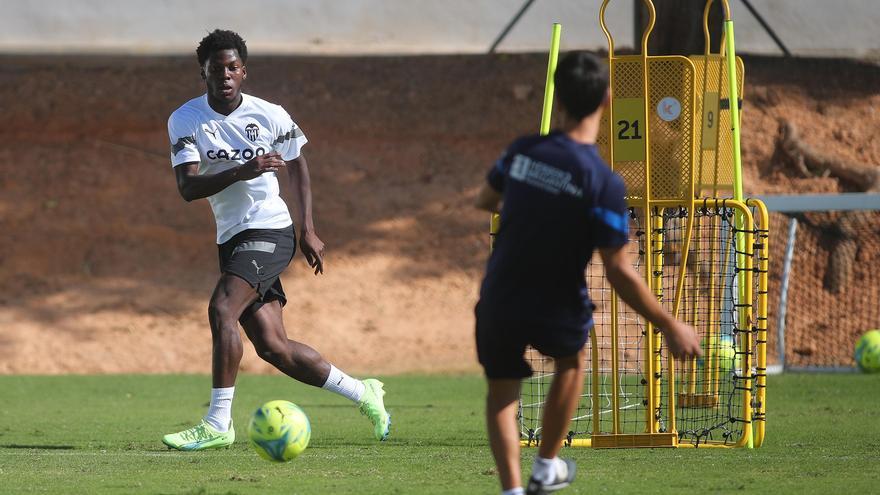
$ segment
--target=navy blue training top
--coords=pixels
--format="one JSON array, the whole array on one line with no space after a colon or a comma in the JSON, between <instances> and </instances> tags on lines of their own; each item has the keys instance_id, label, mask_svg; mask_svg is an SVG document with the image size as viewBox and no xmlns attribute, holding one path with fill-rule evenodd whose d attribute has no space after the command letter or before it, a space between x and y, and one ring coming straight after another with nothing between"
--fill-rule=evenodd
<instances>
[{"instance_id":1,"label":"navy blue training top","mask_svg":"<svg viewBox=\"0 0 880 495\"><path fill-rule=\"evenodd\" d=\"M503 194L500 227L480 291L479 315L493 320L579 328L592 326L592 307L587 293L585 270L595 248L623 246L628 240L628 217L624 183L602 160L595 146L577 143L560 131L544 136L525 136L514 141L489 172L487 179L491 187Z\"/></svg>"}]
</instances>

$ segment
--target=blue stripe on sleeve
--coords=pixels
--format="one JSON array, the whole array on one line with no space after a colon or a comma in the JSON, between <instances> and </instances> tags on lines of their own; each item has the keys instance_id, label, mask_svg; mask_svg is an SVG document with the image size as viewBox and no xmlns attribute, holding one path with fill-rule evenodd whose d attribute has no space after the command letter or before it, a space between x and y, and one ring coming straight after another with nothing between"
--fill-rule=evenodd
<instances>
[{"instance_id":1,"label":"blue stripe on sleeve","mask_svg":"<svg viewBox=\"0 0 880 495\"><path fill-rule=\"evenodd\" d=\"M609 209L599 207L595 207L591 210L594 216L613 229L623 235L628 237L628 232L629 222L626 214L617 212Z\"/></svg>"}]
</instances>

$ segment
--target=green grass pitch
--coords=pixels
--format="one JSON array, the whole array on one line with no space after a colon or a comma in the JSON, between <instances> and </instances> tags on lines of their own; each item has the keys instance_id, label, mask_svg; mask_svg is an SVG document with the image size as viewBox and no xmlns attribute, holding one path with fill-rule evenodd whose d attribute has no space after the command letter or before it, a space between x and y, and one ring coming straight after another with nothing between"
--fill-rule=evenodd
<instances>
[{"instance_id":1,"label":"green grass pitch","mask_svg":"<svg viewBox=\"0 0 880 495\"><path fill-rule=\"evenodd\" d=\"M394 416L390 441L380 444L372 440L370 424L346 400L277 376L240 376L233 408L238 440L229 450L189 453L169 451L159 442L162 434L192 425L204 412L211 382L207 376L0 376L0 494L33 493L281 494L499 493L483 424L484 381L478 376L402 376L385 378L388 406ZM794 493L874 493L880 486L880 375L788 375L769 377L768 434L763 448L752 450L683 449L619 450L565 449L562 454L578 460L579 478L565 493ZM313 431L310 447L294 462L275 465L259 459L246 442L246 426L249 413L264 401L284 398L300 404L311 418ZM524 451L524 467L528 470L533 450Z\"/></svg>"}]
</instances>

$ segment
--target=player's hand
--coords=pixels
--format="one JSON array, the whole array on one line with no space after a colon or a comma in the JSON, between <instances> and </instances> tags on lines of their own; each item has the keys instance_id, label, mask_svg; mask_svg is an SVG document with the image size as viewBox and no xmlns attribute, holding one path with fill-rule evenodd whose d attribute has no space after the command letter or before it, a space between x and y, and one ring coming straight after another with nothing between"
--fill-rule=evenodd
<instances>
[{"instance_id":1,"label":"player's hand","mask_svg":"<svg viewBox=\"0 0 880 495\"><path fill-rule=\"evenodd\" d=\"M674 319L674 323L667 328L663 330L667 345L671 354L676 358L681 359L703 356L696 330L692 327Z\"/></svg>"},{"instance_id":2,"label":"player's hand","mask_svg":"<svg viewBox=\"0 0 880 495\"><path fill-rule=\"evenodd\" d=\"M302 235L300 242L300 248L308 263L315 271L315 275L322 274L323 270L324 243L320 240L314 232L308 231Z\"/></svg>"},{"instance_id":3,"label":"player's hand","mask_svg":"<svg viewBox=\"0 0 880 495\"><path fill-rule=\"evenodd\" d=\"M242 180L250 180L268 172L276 172L286 167L286 163L277 152L272 152L260 155L241 165L238 176Z\"/></svg>"}]
</instances>

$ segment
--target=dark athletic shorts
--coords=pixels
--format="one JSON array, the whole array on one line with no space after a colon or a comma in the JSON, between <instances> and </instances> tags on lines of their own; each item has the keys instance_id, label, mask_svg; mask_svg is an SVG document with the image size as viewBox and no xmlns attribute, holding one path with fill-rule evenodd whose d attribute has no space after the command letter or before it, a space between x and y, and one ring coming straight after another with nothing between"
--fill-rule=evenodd
<instances>
[{"instance_id":1,"label":"dark athletic shorts","mask_svg":"<svg viewBox=\"0 0 880 495\"><path fill-rule=\"evenodd\" d=\"M521 379L531 376L533 371L524 357L526 346L530 345L544 355L555 358L565 358L576 354L585 346L593 320L587 316L586 324L568 325L545 323L530 324L523 321L499 321L481 311L479 303L476 308L476 338L478 358L484 369L486 377L490 379Z\"/></svg>"},{"instance_id":2,"label":"dark athletic shorts","mask_svg":"<svg viewBox=\"0 0 880 495\"><path fill-rule=\"evenodd\" d=\"M277 300L284 306L287 300L280 281L280 276L287 267L295 254L296 246L295 232L292 225L281 229L251 229L240 232L224 243L218 246L220 272L226 274L233 274L243 279L256 289L259 295L257 300L242 313L240 321L246 320L264 304Z\"/></svg>"}]
</instances>

